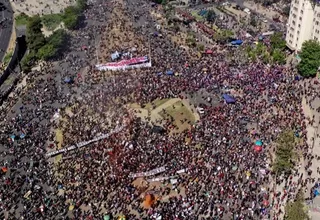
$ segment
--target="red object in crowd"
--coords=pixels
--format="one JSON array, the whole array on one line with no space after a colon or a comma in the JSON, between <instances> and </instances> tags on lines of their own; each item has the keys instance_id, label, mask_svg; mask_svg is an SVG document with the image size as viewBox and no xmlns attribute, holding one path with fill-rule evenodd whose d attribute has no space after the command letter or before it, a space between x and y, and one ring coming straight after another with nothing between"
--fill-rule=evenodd
<instances>
[{"instance_id":1,"label":"red object in crowd","mask_svg":"<svg viewBox=\"0 0 320 220\"><path fill-rule=\"evenodd\" d=\"M208 49L207 51L206 49L206 54L212 54L214 52L212 50Z\"/></svg>"},{"instance_id":2,"label":"red object in crowd","mask_svg":"<svg viewBox=\"0 0 320 220\"><path fill-rule=\"evenodd\" d=\"M254 147L255 152L261 152L262 151L262 147L257 145Z\"/></svg>"}]
</instances>

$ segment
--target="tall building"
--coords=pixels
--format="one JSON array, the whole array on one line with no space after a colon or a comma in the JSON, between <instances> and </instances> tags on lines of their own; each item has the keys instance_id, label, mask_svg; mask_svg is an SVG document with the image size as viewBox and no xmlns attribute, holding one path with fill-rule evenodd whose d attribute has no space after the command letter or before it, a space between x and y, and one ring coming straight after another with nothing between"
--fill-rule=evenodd
<instances>
[{"instance_id":1,"label":"tall building","mask_svg":"<svg viewBox=\"0 0 320 220\"><path fill-rule=\"evenodd\" d=\"M320 40L320 5L315 3L318 0L292 0L291 5L289 19L287 26L286 41L288 47L293 50L297 51L301 50L302 45L305 41L313 39Z\"/></svg>"}]
</instances>

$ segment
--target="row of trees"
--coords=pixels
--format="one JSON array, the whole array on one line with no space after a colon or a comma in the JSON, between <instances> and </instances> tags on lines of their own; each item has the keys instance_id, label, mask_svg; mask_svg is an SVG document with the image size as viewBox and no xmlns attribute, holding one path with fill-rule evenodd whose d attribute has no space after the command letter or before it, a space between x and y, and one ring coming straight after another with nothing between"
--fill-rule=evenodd
<instances>
[{"instance_id":1,"label":"row of trees","mask_svg":"<svg viewBox=\"0 0 320 220\"><path fill-rule=\"evenodd\" d=\"M22 68L24 72L29 72L36 61L41 60L45 61L61 56L62 52L67 49L68 41L69 37L67 32L63 29L59 29L53 32L53 34L46 38L42 32L43 25L42 20L40 16L36 15L37 16L30 17L27 22L26 32L26 38L28 46L29 53L21 60ZM77 4L74 6L70 6L66 8L62 16L64 24L67 29L74 29L78 26L80 18L87 5L86 4L86 0L77 0Z\"/></svg>"},{"instance_id":2,"label":"row of trees","mask_svg":"<svg viewBox=\"0 0 320 220\"><path fill-rule=\"evenodd\" d=\"M276 142L276 157L273 163L273 170L278 176L284 173L288 175L295 166L295 162L298 160L298 155L296 151L296 145L298 142L293 131L289 130L282 132L279 136ZM284 220L305 220L309 219L309 218L304 201L304 193L300 190L297 194L294 201L288 201L285 207L285 213Z\"/></svg>"},{"instance_id":3,"label":"row of trees","mask_svg":"<svg viewBox=\"0 0 320 220\"><path fill-rule=\"evenodd\" d=\"M64 24L67 29L73 29L77 28L81 19L83 11L86 9L87 5L86 0L77 0L77 4L74 6L68 6L65 10L63 16L63 20L62 20Z\"/></svg>"},{"instance_id":4,"label":"row of trees","mask_svg":"<svg viewBox=\"0 0 320 220\"><path fill-rule=\"evenodd\" d=\"M267 45L262 42L258 42L253 48L253 46L249 46L246 48L246 52L249 58L254 61L258 59L262 60L265 63L286 64L286 56L285 52L286 44L285 40L283 38L281 33L274 33L270 38L270 45Z\"/></svg>"},{"instance_id":5,"label":"row of trees","mask_svg":"<svg viewBox=\"0 0 320 220\"><path fill-rule=\"evenodd\" d=\"M62 53L65 48L65 45L67 45L68 35L66 31L62 29L56 30L53 34L46 38L42 33L42 29L43 25L42 24L41 19L38 15L32 17L28 20L26 38L28 46L29 53L24 57L21 64L24 72L29 72L31 68L37 60L48 60L58 56Z\"/></svg>"}]
</instances>

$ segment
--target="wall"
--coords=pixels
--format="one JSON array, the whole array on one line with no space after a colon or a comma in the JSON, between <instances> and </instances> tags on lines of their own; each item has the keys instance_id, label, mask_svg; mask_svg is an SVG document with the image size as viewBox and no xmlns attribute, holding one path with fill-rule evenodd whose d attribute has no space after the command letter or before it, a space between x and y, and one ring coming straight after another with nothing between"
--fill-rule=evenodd
<instances>
[{"instance_id":1,"label":"wall","mask_svg":"<svg viewBox=\"0 0 320 220\"><path fill-rule=\"evenodd\" d=\"M18 61L20 61L24 55L27 49L26 44L25 36L24 35L22 36L17 37L14 52L9 63L7 67L0 76L0 87L16 67L18 63Z\"/></svg>"}]
</instances>

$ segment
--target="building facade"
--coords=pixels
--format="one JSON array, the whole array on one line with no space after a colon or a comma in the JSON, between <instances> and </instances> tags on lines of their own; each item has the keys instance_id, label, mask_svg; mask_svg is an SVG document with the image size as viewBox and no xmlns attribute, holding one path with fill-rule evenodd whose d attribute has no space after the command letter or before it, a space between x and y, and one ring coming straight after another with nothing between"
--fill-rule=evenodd
<instances>
[{"instance_id":1,"label":"building facade","mask_svg":"<svg viewBox=\"0 0 320 220\"><path fill-rule=\"evenodd\" d=\"M312 3L315 0L292 0L291 5L289 18L287 26L286 41L288 47L293 50L297 51L301 50L302 45L305 41L313 39L320 41L320 5Z\"/></svg>"}]
</instances>

